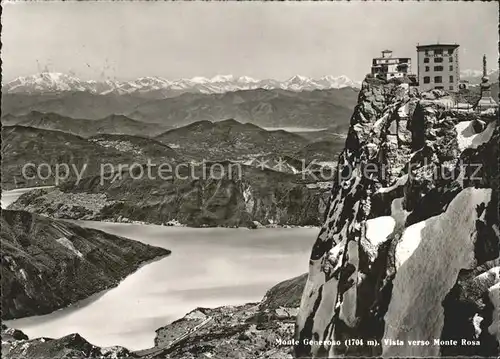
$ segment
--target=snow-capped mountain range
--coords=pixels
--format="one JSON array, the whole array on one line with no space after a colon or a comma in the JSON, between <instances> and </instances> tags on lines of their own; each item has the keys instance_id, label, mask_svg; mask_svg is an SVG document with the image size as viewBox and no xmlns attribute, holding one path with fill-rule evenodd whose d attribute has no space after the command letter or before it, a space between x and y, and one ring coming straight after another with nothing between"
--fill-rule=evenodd
<instances>
[{"instance_id":1,"label":"snow-capped mountain range","mask_svg":"<svg viewBox=\"0 0 500 359\"><path fill-rule=\"evenodd\" d=\"M60 73L45 72L38 74L19 78L2 85L4 93L38 93L55 92L84 91L96 94L142 94L154 92L167 95L172 93L195 92L210 94L215 93L223 93L232 91L256 89L281 89L295 91L309 91L319 89L337 89L347 87L360 88L361 82L351 80L345 76L325 76L319 79L313 79L298 75L292 77L285 81L280 81L271 79L259 80L246 76L236 77L232 75L218 75L212 78L198 77L171 81L160 77L145 77L130 81L104 80L106 81L82 80L76 77Z\"/></svg>"},{"instance_id":2,"label":"snow-capped mountain range","mask_svg":"<svg viewBox=\"0 0 500 359\"><path fill-rule=\"evenodd\" d=\"M474 85L480 83L483 76L483 71L481 70L467 69L465 70L461 70L460 72L460 76L461 80L465 80L470 82L470 83ZM499 69L491 69L487 71L487 74L490 80L490 82L498 82L499 73Z\"/></svg>"},{"instance_id":3,"label":"snow-capped mountain range","mask_svg":"<svg viewBox=\"0 0 500 359\"><path fill-rule=\"evenodd\" d=\"M461 77L481 77L483 76L483 72L482 70L470 69L460 70ZM488 75L491 75L498 71L498 69L489 69L487 72Z\"/></svg>"}]
</instances>

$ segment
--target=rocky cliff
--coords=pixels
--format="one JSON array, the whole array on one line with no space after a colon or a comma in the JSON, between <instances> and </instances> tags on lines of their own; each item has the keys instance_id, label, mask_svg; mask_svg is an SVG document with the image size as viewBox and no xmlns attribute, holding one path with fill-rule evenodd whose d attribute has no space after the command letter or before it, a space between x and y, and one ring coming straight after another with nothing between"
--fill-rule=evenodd
<instances>
[{"instance_id":1,"label":"rocky cliff","mask_svg":"<svg viewBox=\"0 0 500 359\"><path fill-rule=\"evenodd\" d=\"M2 319L20 318L26 316L46 314L88 297L93 294L117 285L121 279L133 272L144 262L167 255L170 251L106 233L98 230L82 228L76 225L43 217L26 212L18 211L2 210L0 236L2 251L1 255Z\"/></svg>"},{"instance_id":2,"label":"rocky cliff","mask_svg":"<svg viewBox=\"0 0 500 359\"><path fill-rule=\"evenodd\" d=\"M306 278L305 274L278 284L269 290L260 303L249 303L238 306L226 306L215 308L197 308L188 313L184 317L156 330L155 346L148 349L131 352L125 348L117 346L105 348L96 347L74 332L59 339L46 338L28 338L22 331L2 326L2 356L6 358L17 358L21 357L40 358L135 358L151 359L172 358L186 359L223 358L256 358L293 359L293 349L292 338L295 319Z\"/></svg>"},{"instance_id":3,"label":"rocky cliff","mask_svg":"<svg viewBox=\"0 0 500 359\"><path fill-rule=\"evenodd\" d=\"M496 356L499 352L500 269L497 206L498 173L497 160L498 136L497 113L459 112L450 108L448 95L441 91L421 93L405 84L387 83L368 78L364 83L351 122L344 149L339 158L337 171L323 226L311 252L309 273L297 319L295 353L297 357L364 356L417 356L421 357L465 355Z\"/></svg>"},{"instance_id":4,"label":"rocky cliff","mask_svg":"<svg viewBox=\"0 0 500 359\"><path fill-rule=\"evenodd\" d=\"M2 357L7 359L26 358L74 358L107 358L111 359L132 358L137 357L125 348L117 346L101 348L93 345L87 341L78 334L74 333L58 339L47 338L45 337L33 339L29 339L22 331L2 325L1 329L2 347Z\"/></svg>"},{"instance_id":5,"label":"rocky cliff","mask_svg":"<svg viewBox=\"0 0 500 359\"><path fill-rule=\"evenodd\" d=\"M57 218L115 221L121 222L136 221L157 224L165 224L175 222L190 226L202 226L253 227L260 225L319 225L328 195L327 190L315 184L304 183L299 175L290 174L226 162L213 166L184 168L180 176L165 180L156 175L138 179L129 173L101 182L100 176L85 178L78 184L68 183L53 189L39 189L25 194L8 208L25 210Z\"/></svg>"}]
</instances>

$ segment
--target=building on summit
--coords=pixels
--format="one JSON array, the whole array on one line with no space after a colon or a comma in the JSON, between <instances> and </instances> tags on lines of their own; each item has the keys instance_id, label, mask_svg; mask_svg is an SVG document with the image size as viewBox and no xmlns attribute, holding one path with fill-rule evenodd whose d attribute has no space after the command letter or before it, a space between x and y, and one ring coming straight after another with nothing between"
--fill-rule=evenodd
<instances>
[{"instance_id":1,"label":"building on summit","mask_svg":"<svg viewBox=\"0 0 500 359\"><path fill-rule=\"evenodd\" d=\"M372 62L371 73L373 76L387 80L394 78L401 78L409 74L411 70L411 59L406 57L404 58L400 58L392 57L392 50L383 50L382 53L382 57L374 58Z\"/></svg>"},{"instance_id":2,"label":"building on summit","mask_svg":"<svg viewBox=\"0 0 500 359\"><path fill-rule=\"evenodd\" d=\"M434 89L441 89L454 92L459 90L458 86L460 80L458 44L432 44L430 45L417 45L417 55L418 77L419 87L421 91L426 91Z\"/></svg>"}]
</instances>

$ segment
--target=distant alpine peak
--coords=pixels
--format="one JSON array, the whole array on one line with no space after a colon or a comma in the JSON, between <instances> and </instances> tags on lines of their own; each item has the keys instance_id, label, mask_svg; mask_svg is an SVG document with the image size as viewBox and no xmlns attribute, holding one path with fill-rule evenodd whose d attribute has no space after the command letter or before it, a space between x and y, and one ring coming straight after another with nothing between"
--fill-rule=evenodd
<instances>
[{"instance_id":1,"label":"distant alpine peak","mask_svg":"<svg viewBox=\"0 0 500 359\"><path fill-rule=\"evenodd\" d=\"M482 70L474 69L463 69L465 70L461 70L460 73L463 76L482 76L483 72ZM500 69L496 68L498 69L489 69L487 70L487 74L490 75L496 72Z\"/></svg>"},{"instance_id":2,"label":"distant alpine peak","mask_svg":"<svg viewBox=\"0 0 500 359\"><path fill-rule=\"evenodd\" d=\"M305 76L299 75L295 75L288 80L290 82L302 82L311 81L311 79Z\"/></svg>"},{"instance_id":3,"label":"distant alpine peak","mask_svg":"<svg viewBox=\"0 0 500 359\"><path fill-rule=\"evenodd\" d=\"M330 75L315 79L300 75L295 75L284 81L269 79L260 80L247 76L235 76L230 74L218 75L209 78L201 76L183 79L171 80L155 76L142 77L131 81L121 81L112 79L100 80L83 80L71 75L54 72L44 72L34 75L21 77L2 85L4 93L46 93L76 91L83 91L103 95L112 93L119 94L141 94L152 92L163 94L167 97L173 94L179 94L185 92L195 92L208 94L217 93L222 93L241 90L262 89L278 89L294 91L307 91L327 89L338 89L346 87L359 88L362 82L352 80L343 75L337 77Z\"/></svg>"},{"instance_id":4,"label":"distant alpine peak","mask_svg":"<svg viewBox=\"0 0 500 359\"><path fill-rule=\"evenodd\" d=\"M217 75L210 79L210 82L231 82L235 79L233 75Z\"/></svg>"},{"instance_id":5,"label":"distant alpine peak","mask_svg":"<svg viewBox=\"0 0 500 359\"><path fill-rule=\"evenodd\" d=\"M257 83L260 81L248 76L241 76L236 79L240 82L251 83Z\"/></svg>"},{"instance_id":6,"label":"distant alpine peak","mask_svg":"<svg viewBox=\"0 0 500 359\"><path fill-rule=\"evenodd\" d=\"M460 78L461 80L465 80L472 84L479 84L481 81L482 76L483 78L483 72L482 70L474 69L464 69L460 71ZM490 81L494 82L498 82L499 73L499 69L497 68L495 69L488 69L487 74L490 79Z\"/></svg>"}]
</instances>

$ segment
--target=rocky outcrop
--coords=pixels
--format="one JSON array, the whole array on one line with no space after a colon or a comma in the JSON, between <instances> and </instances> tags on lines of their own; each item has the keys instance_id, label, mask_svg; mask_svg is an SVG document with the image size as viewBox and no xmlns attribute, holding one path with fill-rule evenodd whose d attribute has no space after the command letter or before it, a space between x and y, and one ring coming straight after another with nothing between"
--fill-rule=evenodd
<instances>
[{"instance_id":1,"label":"rocky outcrop","mask_svg":"<svg viewBox=\"0 0 500 359\"><path fill-rule=\"evenodd\" d=\"M254 227L261 225L320 225L328 194L327 189L301 182L300 176L269 170L264 170L234 163L224 162L184 168L182 173L167 180L155 174L138 178L128 172L111 178L102 183L100 176L83 179L79 184L69 183L58 188L37 190L25 194L8 208L13 209L21 209L57 218L115 221L136 221L157 224L165 224L174 220L185 225L199 227L203 226Z\"/></svg>"},{"instance_id":2,"label":"rocky outcrop","mask_svg":"<svg viewBox=\"0 0 500 359\"><path fill-rule=\"evenodd\" d=\"M2 157L2 190L21 188L57 185L66 181L74 181L79 178L99 175L103 169L111 167L117 168L126 164L130 166L134 163L145 163L149 160L154 163L169 163L182 161L182 157L171 148L151 139L127 135L100 135L89 139L56 130L19 126L3 126L1 151ZM66 119L70 124L73 119Z\"/></svg>"},{"instance_id":3,"label":"rocky outcrop","mask_svg":"<svg viewBox=\"0 0 500 359\"><path fill-rule=\"evenodd\" d=\"M300 302L300 297L304 287L306 276L305 274L278 284L269 290L260 303L250 303L239 306L226 306L215 308L197 308L190 312L180 319L156 330L155 347L133 353L145 358L225 358L241 358L258 359L262 358L285 359L293 359L293 334L294 324Z\"/></svg>"},{"instance_id":4,"label":"rocky outcrop","mask_svg":"<svg viewBox=\"0 0 500 359\"><path fill-rule=\"evenodd\" d=\"M100 348L93 345L88 342L78 334L70 334L64 337L58 339L44 338L29 339L22 331L10 328L2 325L1 331L2 343L2 357L7 359L26 358L105 358L113 359L124 358L132 358L137 357L125 348L119 346L104 348Z\"/></svg>"},{"instance_id":5,"label":"rocky outcrop","mask_svg":"<svg viewBox=\"0 0 500 359\"><path fill-rule=\"evenodd\" d=\"M300 304L300 300L307 278L307 274L303 274L299 276L279 283L273 287L267 292L260 305L261 308L272 309L276 309L281 307L292 308L297 308Z\"/></svg>"},{"instance_id":6,"label":"rocky outcrop","mask_svg":"<svg viewBox=\"0 0 500 359\"><path fill-rule=\"evenodd\" d=\"M150 359L173 358L185 359L222 358L239 358L258 359L262 358L285 359L293 359L293 334L294 324L300 302L300 297L304 287L306 275L302 275L278 284L269 290L260 303L249 303L238 306L226 306L215 308L197 308L188 313L184 317L156 330L156 335L153 348L131 352L122 347L99 348L89 343L78 334L71 334L58 339L44 338L29 339L22 331L2 326L2 356L6 358L92 358L96 357L113 358L139 358Z\"/></svg>"},{"instance_id":7,"label":"rocky outcrop","mask_svg":"<svg viewBox=\"0 0 500 359\"><path fill-rule=\"evenodd\" d=\"M364 83L352 119L344 150L339 157L338 166L324 222L310 257L310 269L297 320L295 354L300 357L364 356L421 357L459 355L493 356L499 353L498 313L500 280L499 239L497 208L498 169L497 164L498 129L496 121L498 114L476 114L447 110L448 96L440 90L422 94L406 85L367 79Z\"/></svg>"},{"instance_id":8,"label":"rocky outcrop","mask_svg":"<svg viewBox=\"0 0 500 359\"><path fill-rule=\"evenodd\" d=\"M76 225L43 217L26 212L18 211L2 210L0 236L2 251L1 255L2 319L10 319L28 316L46 314L81 300L101 291L115 286L126 276L138 269L141 264L154 259L168 255L170 251L106 233L98 230L82 228Z\"/></svg>"}]
</instances>

